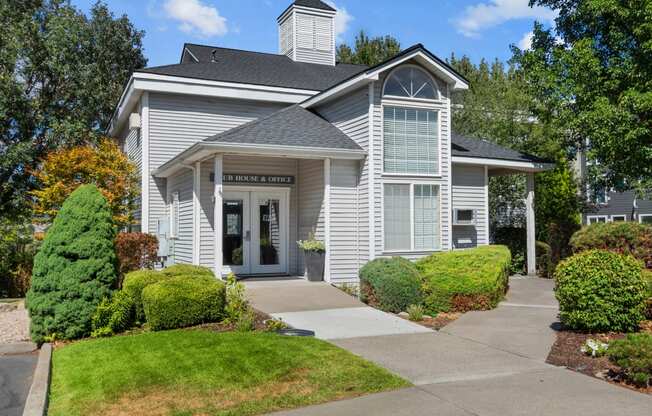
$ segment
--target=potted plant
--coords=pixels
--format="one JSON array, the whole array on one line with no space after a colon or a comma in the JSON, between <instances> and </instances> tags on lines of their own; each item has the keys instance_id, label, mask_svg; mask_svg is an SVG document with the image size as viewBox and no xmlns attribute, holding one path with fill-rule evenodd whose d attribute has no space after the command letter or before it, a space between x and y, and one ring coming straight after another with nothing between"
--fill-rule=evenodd
<instances>
[{"instance_id":1,"label":"potted plant","mask_svg":"<svg viewBox=\"0 0 652 416\"><path fill-rule=\"evenodd\" d=\"M305 276L310 281L322 281L323 279L325 255L325 250L326 250L324 242L315 239L314 234L311 233L308 239L297 241L298 246L304 251L304 258Z\"/></svg>"}]
</instances>

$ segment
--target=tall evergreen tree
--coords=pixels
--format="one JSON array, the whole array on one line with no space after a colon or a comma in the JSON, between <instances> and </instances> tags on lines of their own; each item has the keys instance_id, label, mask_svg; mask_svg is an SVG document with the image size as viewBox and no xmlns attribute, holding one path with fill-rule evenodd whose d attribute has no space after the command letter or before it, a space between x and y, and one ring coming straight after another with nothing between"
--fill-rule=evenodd
<instances>
[{"instance_id":1,"label":"tall evergreen tree","mask_svg":"<svg viewBox=\"0 0 652 416\"><path fill-rule=\"evenodd\" d=\"M345 44L338 45L336 58L338 62L343 63L361 64L363 65L372 66L382 62L394 56L400 52L400 43L394 38L388 35L381 37L370 38L365 32L361 30L355 39L353 48Z\"/></svg>"}]
</instances>

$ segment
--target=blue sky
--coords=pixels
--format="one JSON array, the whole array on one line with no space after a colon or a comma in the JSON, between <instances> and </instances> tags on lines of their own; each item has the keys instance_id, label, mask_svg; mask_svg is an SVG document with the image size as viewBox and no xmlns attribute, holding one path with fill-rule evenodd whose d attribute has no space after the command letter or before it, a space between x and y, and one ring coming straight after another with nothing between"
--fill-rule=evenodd
<instances>
[{"instance_id":1,"label":"blue sky","mask_svg":"<svg viewBox=\"0 0 652 416\"><path fill-rule=\"evenodd\" d=\"M338 10L336 23L339 41L351 43L358 31L363 29L373 36L389 34L399 39L403 48L419 42L441 58L448 58L453 51L458 57L466 53L476 63L482 58L507 60L511 55L509 48L510 43L527 47L527 39L535 19L551 26L555 14L548 9L528 7L528 0L375 0L329 0ZM276 18L293 0L107 0L108 5L115 15L127 14L138 28L146 31L144 42L145 52L151 66L177 63L183 43L189 42L265 52L276 53L278 48ZM72 0L72 4L87 12L96 0Z\"/></svg>"}]
</instances>

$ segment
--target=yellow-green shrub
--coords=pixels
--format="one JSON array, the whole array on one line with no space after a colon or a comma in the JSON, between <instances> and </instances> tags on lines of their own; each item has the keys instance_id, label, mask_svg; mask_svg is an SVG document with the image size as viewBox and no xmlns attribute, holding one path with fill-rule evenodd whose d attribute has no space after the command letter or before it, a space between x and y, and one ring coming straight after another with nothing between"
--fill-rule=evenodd
<instances>
[{"instance_id":1,"label":"yellow-green shrub","mask_svg":"<svg viewBox=\"0 0 652 416\"><path fill-rule=\"evenodd\" d=\"M505 246L481 246L476 248L437 253L431 255L418 261L416 265L422 276L422 288L424 296L424 307L429 314L433 313L454 311L463 312L470 310L478 310L494 308L503 297L507 289L511 257L509 249Z\"/></svg>"},{"instance_id":2,"label":"yellow-green shrub","mask_svg":"<svg viewBox=\"0 0 652 416\"><path fill-rule=\"evenodd\" d=\"M138 322L145 322L145 315L143 307L142 296L143 289L148 286L170 277L158 271L150 270L139 270L137 271L131 272L126 275L123 284L123 291L131 297L133 301L135 313L135 317Z\"/></svg>"}]
</instances>

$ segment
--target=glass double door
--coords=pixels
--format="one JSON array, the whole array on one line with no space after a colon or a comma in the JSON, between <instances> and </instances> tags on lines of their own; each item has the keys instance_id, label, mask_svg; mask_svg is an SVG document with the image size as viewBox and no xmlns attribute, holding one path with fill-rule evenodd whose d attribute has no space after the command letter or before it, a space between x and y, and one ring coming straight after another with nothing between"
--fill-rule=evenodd
<instances>
[{"instance_id":1,"label":"glass double door","mask_svg":"<svg viewBox=\"0 0 652 416\"><path fill-rule=\"evenodd\" d=\"M287 273L287 240L288 236L287 223L287 193L275 191L228 191L224 192L223 203L222 252L224 273L232 272L239 275L266 274L280 274Z\"/></svg>"}]
</instances>

